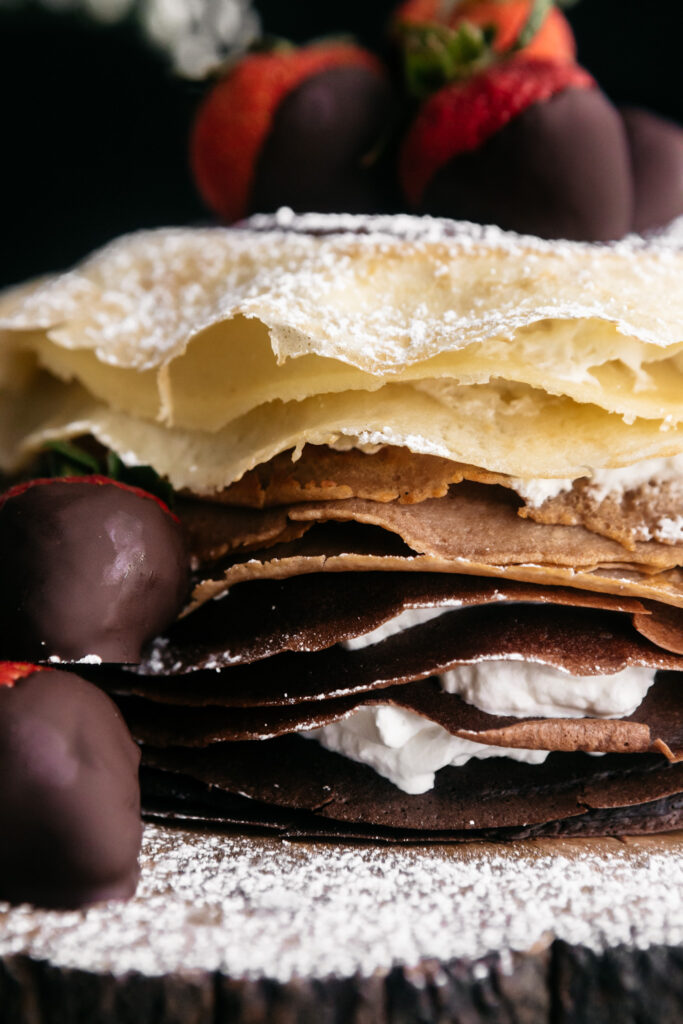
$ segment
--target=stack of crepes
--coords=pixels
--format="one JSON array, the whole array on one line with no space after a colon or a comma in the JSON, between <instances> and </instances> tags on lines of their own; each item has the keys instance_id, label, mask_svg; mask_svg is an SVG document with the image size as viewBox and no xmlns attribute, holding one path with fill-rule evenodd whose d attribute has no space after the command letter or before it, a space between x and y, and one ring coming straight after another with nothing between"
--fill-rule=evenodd
<instances>
[{"instance_id":1,"label":"stack of crepes","mask_svg":"<svg viewBox=\"0 0 683 1024\"><path fill-rule=\"evenodd\" d=\"M172 484L193 557L194 590L183 618L152 644L142 665L90 670L116 697L142 747L149 812L259 824L292 835L370 836L380 840L663 831L683 824L683 506L683 242L680 231L608 246L555 243L431 219L296 216L284 211L235 228L159 230L121 238L71 272L6 293L1 300L0 457L5 474L23 472L48 440L90 437L131 465L149 465Z\"/></svg>"}]
</instances>

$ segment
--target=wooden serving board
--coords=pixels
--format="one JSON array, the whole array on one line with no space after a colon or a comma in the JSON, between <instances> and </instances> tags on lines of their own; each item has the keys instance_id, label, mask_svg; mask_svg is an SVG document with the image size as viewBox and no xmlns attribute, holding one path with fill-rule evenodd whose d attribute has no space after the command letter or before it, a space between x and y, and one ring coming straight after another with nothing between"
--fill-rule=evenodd
<instances>
[{"instance_id":1,"label":"wooden serving board","mask_svg":"<svg viewBox=\"0 0 683 1024\"><path fill-rule=\"evenodd\" d=\"M515 843L395 847L366 844L291 842L227 830L221 832L154 824L145 828L140 888L134 900L66 914L0 904L0 1023L5 1024L245 1024L304 1022L319 1024L406 1022L561 1022L680 1022L683 1018L683 832L635 839L534 840Z\"/></svg>"}]
</instances>

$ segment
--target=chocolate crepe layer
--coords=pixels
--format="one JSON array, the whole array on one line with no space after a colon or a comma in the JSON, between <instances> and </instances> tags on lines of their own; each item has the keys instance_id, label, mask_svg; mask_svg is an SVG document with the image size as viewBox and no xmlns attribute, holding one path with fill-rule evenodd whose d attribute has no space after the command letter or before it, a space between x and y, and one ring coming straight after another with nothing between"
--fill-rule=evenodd
<instances>
[{"instance_id":1,"label":"chocolate crepe layer","mask_svg":"<svg viewBox=\"0 0 683 1024\"><path fill-rule=\"evenodd\" d=\"M179 746L205 748L215 743L270 739L287 734L321 727L349 716L360 706L385 705L405 709L439 725L454 736L488 745L537 750L630 753L661 752L671 761L683 760L683 674L671 673L657 679L633 715L619 719L578 718L538 719L488 714L454 695L443 692L438 682L431 679L385 689L375 693L302 704L263 708L191 707L164 705L138 697L118 697L119 705L133 734L139 741L158 747Z\"/></svg>"},{"instance_id":2,"label":"chocolate crepe layer","mask_svg":"<svg viewBox=\"0 0 683 1024\"><path fill-rule=\"evenodd\" d=\"M280 810L275 827L296 826L301 814L306 815L300 835L324 834L319 827L335 823L330 833L338 837L385 834L385 838L457 840L518 837L541 834L624 834L631 831L656 832L676 828L683 819L683 764L671 765L657 755L608 755L597 759L584 754L553 753L542 767L496 759L439 771L434 789L419 796L408 796L369 768L330 752L311 741L292 736L270 741L216 744L205 750L143 747L143 765L160 773L147 791L151 807L164 796L171 798L165 809L177 808L188 778L206 789L193 788L184 812L186 816L211 808L211 814L230 822L238 804L238 820L272 826L274 808ZM253 816L249 819L247 801L253 801ZM589 830L582 833L583 817ZM143 786L150 777L143 772ZM316 823L318 831L307 832Z\"/></svg>"},{"instance_id":3,"label":"chocolate crepe layer","mask_svg":"<svg viewBox=\"0 0 683 1024\"><path fill-rule=\"evenodd\" d=\"M289 810L228 793L184 775L143 766L141 772L145 819L182 822L199 822L240 827L267 833L275 832L283 838L300 839L363 840L375 843L396 844L462 842L489 840L501 841L558 836L646 835L676 830L683 824L683 796L679 794L638 805L603 809L586 809L584 813L563 819L526 826L472 830L425 830L346 823L324 818L314 812Z\"/></svg>"},{"instance_id":4,"label":"chocolate crepe layer","mask_svg":"<svg viewBox=\"0 0 683 1024\"><path fill-rule=\"evenodd\" d=\"M338 451L323 445L305 444L299 458L293 460L291 452L285 452L249 471L238 481L210 499L230 505L255 509L319 500L344 499L355 497L381 502L397 500L402 503L411 504L446 495L450 485L466 479L488 482L500 482L498 475L433 455L417 454L396 446L385 446L371 454L352 447L346 451Z\"/></svg>"},{"instance_id":5,"label":"chocolate crepe layer","mask_svg":"<svg viewBox=\"0 0 683 1024\"><path fill-rule=\"evenodd\" d=\"M553 525L521 519L517 514L521 501L503 488L466 482L450 488L445 497L404 505L400 501L380 502L354 498L303 503L252 512L208 504L194 503L184 506L191 546L197 556L197 548L236 550L287 541L288 523L352 521L380 527L397 535L414 551L438 558L462 558L499 564L526 562L563 566L589 567L598 565L623 564L654 572L677 567L683 558L683 545L661 544L655 541L637 543L628 550L619 542L593 533L580 526ZM212 544L202 538L202 528L212 535Z\"/></svg>"},{"instance_id":6,"label":"chocolate crepe layer","mask_svg":"<svg viewBox=\"0 0 683 1024\"><path fill-rule=\"evenodd\" d=\"M547 500L538 506L523 506L518 511L519 516L533 518L537 523L579 525L598 534L616 541L633 552L638 543L651 540L667 544L672 543L667 534L667 526L677 522L683 502L683 481L676 479L644 484L631 489L604 494L592 486L590 479L575 481L571 489Z\"/></svg>"},{"instance_id":7,"label":"chocolate crepe layer","mask_svg":"<svg viewBox=\"0 0 683 1024\"><path fill-rule=\"evenodd\" d=\"M350 696L435 675L459 664L506 659L534 661L578 675L611 674L632 665L683 671L683 657L658 648L635 631L626 616L619 613L551 605L513 604L500 606L486 605L456 610L361 649L351 651L339 646L308 654L286 653L247 665L238 665L224 671L205 671L161 678L139 676L106 668L90 670L93 678L117 693L138 694L163 703L236 707L276 706Z\"/></svg>"},{"instance_id":8,"label":"chocolate crepe layer","mask_svg":"<svg viewBox=\"0 0 683 1024\"><path fill-rule=\"evenodd\" d=\"M437 558L463 558L500 564L528 561L552 565L596 566L628 564L644 570L659 571L677 566L683 558L683 545L660 544L655 541L638 543L627 549L620 543L598 535L580 525L566 526L519 519L520 500L504 488L480 483L464 482L450 488L445 496L412 504L403 504L399 501L379 502L356 498L321 502L306 502L250 512L206 503L188 503L182 507L190 537L190 547L198 557L203 549L237 550L287 542L288 523L325 522L332 520L362 522L393 532L414 551ZM201 535L204 529L211 538L210 543Z\"/></svg>"},{"instance_id":9,"label":"chocolate crepe layer","mask_svg":"<svg viewBox=\"0 0 683 1024\"><path fill-rule=\"evenodd\" d=\"M271 547L225 562L199 574L193 597L195 607L241 581L266 578L281 578L322 571L430 571L505 578L547 585L558 585L596 592L622 594L683 606L682 546L650 541L636 544L631 552L616 541L594 534L580 526L547 525L519 518L517 498L502 488L466 483L451 489L447 497L405 506L397 502L381 503L353 499L293 505L286 510L289 521L315 524L301 539L280 543L271 537ZM233 541L241 544L242 534Z\"/></svg>"},{"instance_id":10,"label":"chocolate crepe layer","mask_svg":"<svg viewBox=\"0 0 683 1024\"><path fill-rule=\"evenodd\" d=\"M136 672L144 676L166 676L246 664L288 651L311 652L330 647L340 641L368 633L408 609L513 603L518 602L574 606L630 613L640 632L650 637L661 647L683 652L683 626L679 637L675 626L683 614L676 609L666 609L668 626L651 624L661 606L645 604L637 599L554 587L448 574L370 573L315 574L279 581L258 581L231 589L221 600L208 603L180 621L149 646Z\"/></svg>"},{"instance_id":11,"label":"chocolate crepe layer","mask_svg":"<svg viewBox=\"0 0 683 1024\"><path fill-rule=\"evenodd\" d=\"M257 512L212 503L180 499L175 510L180 518L184 528L188 549L195 564L202 564L214 562L236 551L248 551L267 548L272 545L292 541L303 535L311 527L306 523L293 523L288 520L286 508L274 508Z\"/></svg>"},{"instance_id":12,"label":"chocolate crepe layer","mask_svg":"<svg viewBox=\"0 0 683 1024\"><path fill-rule=\"evenodd\" d=\"M240 480L211 499L231 505L258 509L310 501L357 498L378 502L396 501L403 505L446 496L451 485L466 480L503 486L514 490L518 482L513 478L435 456L413 453L404 448L386 446L372 454L355 449L336 451L324 446L306 445L296 462L288 451L246 473ZM596 494L589 479L580 478L566 491L536 506L524 501L518 510L518 515L553 525L580 525L590 531L615 540L632 550L638 540L658 539L656 524L666 518L677 518L683 499L683 486L679 480L641 484L624 492Z\"/></svg>"},{"instance_id":13,"label":"chocolate crepe layer","mask_svg":"<svg viewBox=\"0 0 683 1024\"><path fill-rule=\"evenodd\" d=\"M503 565L527 562L581 568L615 565L625 565L651 573L679 566L683 558L683 545L666 545L655 542L639 543L628 553L619 543L592 533L579 526L570 527L535 523L517 516L518 500L505 490L471 483L464 483L450 489L446 498L425 501L417 505L369 502L358 499L293 506L288 513L290 519L297 522L352 521L378 526L395 533L415 551L443 558L463 558Z\"/></svg>"},{"instance_id":14,"label":"chocolate crepe layer","mask_svg":"<svg viewBox=\"0 0 683 1024\"><path fill-rule=\"evenodd\" d=\"M683 653L683 614L680 609L664 604L657 604L646 601L646 614L636 613L633 619L634 625L638 631L659 646L676 653Z\"/></svg>"}]
</instances>

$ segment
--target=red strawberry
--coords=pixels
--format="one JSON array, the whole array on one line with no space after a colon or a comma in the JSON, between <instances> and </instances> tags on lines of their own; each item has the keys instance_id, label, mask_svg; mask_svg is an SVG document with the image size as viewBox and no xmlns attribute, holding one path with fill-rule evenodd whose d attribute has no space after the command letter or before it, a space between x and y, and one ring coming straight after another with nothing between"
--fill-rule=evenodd
<instances>
[{"instance_id":1,"label":"red strawberry","mask_svg":"<svg viewBox=\"0 0 683 1024\"><path fill-rule=\"evenodd\" d=\"M37 672L50 670L45 666L38 666L23 662L0 662L0 686L5 686L12 687L21 679L27 678Z\"/></svg>"},{"instance_id":2,"label":"red strawberry","mask_svg":"<svg viewBox=\"0 0 683 1024\"><path fill-rule=\"evenodd\" d=\"M625 132L618 114L584 69L567 63L520 58L496 63L473 77L444 87L425 101L404 142L400 162L400 181L410 205L418 211L487 223L543 237L596 241L620 238L630 230L633 201L633 186Z\"/></svg>"},{"instance_id":3,"label":"red strawberry","mask_svg":"<svg viewBox=\"0 0 683 1024\"><path fill-rule=\"evenodd\" d=\"M0 614L3 623L2 654L12 659L74 661L90 657L104 661L131 662L139 660L142 646L175 619L187 594L189 570L180 523L159 499L136 488L99 476L34 480L11 489L0 500Z\"/></svg>"},{"instance_id":4,"label":"red strawberry","mask_svg":"<svg viewBox=\"0 0 683 1024\"><path fill-rule=\"evenodd\" d=\"M286 204L298 210L343 210L372 211L379 203L366 163L387 130L392 107L389 83L379 61L372 54L352 44L328 43L297 49L248 55L210 91L199 110L191 138L191 161L195 180L205 201L228 223L253 212L268 211Z\"/></svg>"},{"instance_id":5,"label":"red strawberry","mask_svg":"<svg viewBox=\"0 0 683 1024\"><path fill-rule=\"evenodd\" d=\"M459 28L464 21L483 29L493 27L496 31L493 47L497 53L506 52L514 45L528 20L532 7L532 0L470 0L466 3L444 4L442 0L407 0L399 8L394 17L394 24L399 28L406 25L441 24L453 28ZM521 51L525 56L572 62L576 59L576 43L570 24L558 8L553 8L548 13L543 24L531 41Z\"/></svg>"}]
</instances>

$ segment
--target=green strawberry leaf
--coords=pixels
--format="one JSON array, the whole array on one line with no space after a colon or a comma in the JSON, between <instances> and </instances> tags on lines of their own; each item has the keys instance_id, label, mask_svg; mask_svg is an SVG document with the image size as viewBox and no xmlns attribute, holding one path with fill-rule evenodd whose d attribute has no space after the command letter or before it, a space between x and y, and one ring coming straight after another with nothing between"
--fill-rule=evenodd
<instances>
[{"instance_id":1,"label":"green strawberry leaf","mask_svg":"<svg viewBox=\"0 0 683 1024\"><path fill-rule=\"evenodd\" d=\"M464 19L456 28L450 28L446 22L462 0L443 0L440 16L444 22L399 25L407 91L413 98L424 99L449 83L467 78L495 63L512 56L529 45L540 30L554 6L572 7L579 0L533 0L527 19L514 43L504 52L495 53L494 48L497 32L495 24L481 28ZM463 14L466 20L468 7L465 3Z\"/></svg>"},{"instance_id":2,"label":"green strawberry leaf","mask_svg":"<svg viewBox=\"0 0 683 1024\"><path fill-rule=\"evenodd\" d=\"M407 25L402 28L404 71L407 89L411 96L421 99L437 91L448 83L468 77L490 64L493 59L492 43L496 32L491 29L483 29L464 21L456 30L440 25Z\"/></svg>"},{"instance_id":3,"label":"green strawberry leaf","mask_svg":"<svg viewBox=\"0 0 683 1024\"><path fill-rule=\"evenodd\" d=\"M54 441L46 443L47 465L47 475L57 477L66 477L96 474L100 472L99 464L96 458L71 442L65 441Z\"/></svg>"},{"instance_id":4,"label":"green strawberry leaf","mask_svg":"<svg viewBox=\"0 0 683 1024\"><path fill-rule=\"evenodd\" d=\"M90 475L104 475L118 482L139 488L159 498L171 507L174 498L174 491L170 484L156 473L151 466L126 466L115 452L107 451L106 456L99 458L79 445L69 441L54 441L46 444L44 451L46 465L44 475L52 477L66 477Z\"/></svg>"},{"instance_id":5,"label":"green strawberry leaf","mask_svg":"<svg viewBox=\"0 0 683 1024\"><path fill-rule=\"evenodd\" d=\"M109 451L106 457L106 475L117 481L140 489L157 497L171 507L174 499L174 492L170 483L158 475L151 466L126 466L115 452Z\"/></svg>"}]
</instances>

